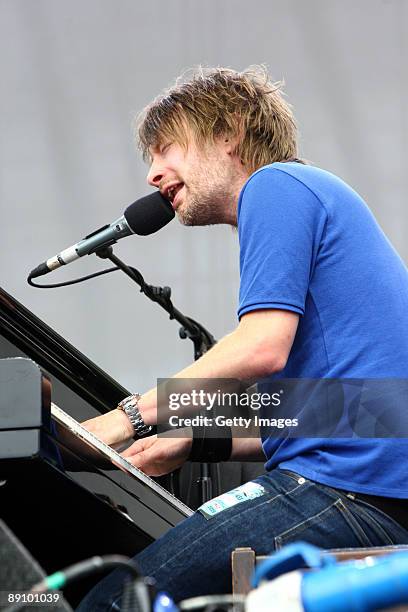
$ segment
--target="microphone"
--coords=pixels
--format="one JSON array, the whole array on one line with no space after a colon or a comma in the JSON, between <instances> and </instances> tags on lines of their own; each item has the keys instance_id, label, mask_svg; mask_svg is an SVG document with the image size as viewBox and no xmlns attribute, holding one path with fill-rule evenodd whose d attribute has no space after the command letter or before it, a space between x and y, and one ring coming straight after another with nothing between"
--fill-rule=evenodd
<instances>
[{"instance_id":1,"label":"microphone","mask_svg":"<svg viewBox=\"0 0 408 612\"><path fill-rule=\"evenodd\" d=\"M122 238L134 234L145 236L157 232L174 218L175 214L173 207L167 199L162 196L159 191L139 199L127 207L123 215L113 223L106 225L90 234L74 245L65 249L53 257L42 263L30 272L29 279L36 278L78 259L82 256L92 254L99 248L112 245Z\"/></svg>"}]
</instances>

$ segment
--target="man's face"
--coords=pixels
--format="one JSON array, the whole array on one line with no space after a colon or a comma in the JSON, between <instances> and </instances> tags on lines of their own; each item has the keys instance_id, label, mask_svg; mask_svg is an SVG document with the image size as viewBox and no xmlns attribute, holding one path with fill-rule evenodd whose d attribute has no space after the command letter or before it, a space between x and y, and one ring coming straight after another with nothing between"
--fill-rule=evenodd
<instances>
[{"instance_id":1,"label":"man's face","mask_svg":"<svg viewBox=\"0 0 408 612\"><path fill-rule=\"evenodd\" d=\"M236 225L236 206L239 193L248 175L243 170L242 166L235 156L231 154L231 145L227 139L221 138L215 142L200 148L195 144L194 140L190 137L187 150L175 142L164 143L157 148L151 150L152 162L147 179L152 186L158 187L163 195L170 200L182 223L186 225L208 225L222 223Z\"/></svg>"}]
</instances>

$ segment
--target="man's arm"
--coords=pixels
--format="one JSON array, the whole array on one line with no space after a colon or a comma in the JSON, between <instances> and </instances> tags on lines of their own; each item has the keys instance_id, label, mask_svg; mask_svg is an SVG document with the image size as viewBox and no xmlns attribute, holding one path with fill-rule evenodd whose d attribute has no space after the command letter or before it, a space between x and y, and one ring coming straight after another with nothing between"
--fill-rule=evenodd
<instances>
[{"instance_id":1,"label":"man's arm","mask_svg":"<svg viewBox=\"0 0 408 612\"><path fill-rule=\"evenodd\" d=\"M194 378L198 379L223 378L234 378L251 383L284 368L290 352L297 329L299 315L289 311L274 309L252 311L243 316L237 328L222 339L198 360L177 374L174 378ZM85 422L84 426L108 444L118 443L133 437L133 427L125 413L116 409L104 415ZM155 388L143 395L139 403L139 410L146 424L155 424L157 417L157 393ZM242 453L244 448L241 444L241 451L236 451Z\"/></svg>"},{"instance_id":2,"label":"man's arm","mask_svg":"<svg viewBox=\"0 0 408 612\"><path fill-rule=\"evenodd\" d=\"M265 461L265 454L264 454L260 437L256 438L248 438L232 437L232 451L229 461Z\"/></svg>"},{"instance_id":3,"label":"man's arm","mask_svg":"<svg viewBox=\"0 0 408 612\"><path fill-rule=\"evenodd\" d=\"M186 431L184 438L180 433L180 437L152 436L138 440L121 454L135 466L150 476L156 477L164 475L182 466L188 458L191 448L191 432ZM261 461L265 460L265 456L262 450L260 439L250 439L234 438L230 461Z\"/></svg>"}]
</instances>

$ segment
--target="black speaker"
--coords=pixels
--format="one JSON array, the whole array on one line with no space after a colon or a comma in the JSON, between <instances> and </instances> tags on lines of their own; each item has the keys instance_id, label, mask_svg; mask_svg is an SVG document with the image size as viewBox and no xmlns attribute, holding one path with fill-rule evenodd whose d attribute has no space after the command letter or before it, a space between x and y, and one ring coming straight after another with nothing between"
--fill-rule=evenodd
<instances>
[{"instance_id":1,"label":"black speaker","mask_svg":"<svg viewBox=\"0 0 408 612\"><path fill-rule=\"evenodd\" d=\"M36 583L45 577L45 573L37 562L30 554L3 521L0 519L0 590L2 593L0 608L2 611L13 604L5 602L6 593L16 591L27 591ZM62 597L57 604L48 604L44 606L44 610L56 612L72 612L72 609ZM23 612L31 612L42 609L41 603L34 606L32 605L23 606L20 610Z\"/></svg>"}]
</instances>

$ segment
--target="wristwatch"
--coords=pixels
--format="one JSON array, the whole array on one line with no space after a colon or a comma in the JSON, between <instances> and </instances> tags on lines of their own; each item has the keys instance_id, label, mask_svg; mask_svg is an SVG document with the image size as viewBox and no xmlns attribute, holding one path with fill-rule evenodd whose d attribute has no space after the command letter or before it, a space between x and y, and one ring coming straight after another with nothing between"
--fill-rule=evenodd
<instances>
[{"instance_id":1,"label":"wristwatch","mask_svg":"<svg viewBox=\"0 0 408 612\"><path fill-rule=\"evenodd\" d=\"M152 430L152 426L149 426L145 424L139 410L138 406L141 396L139 393L135 393L120 401L117 406L118 409L124 411L128 417L134 429L134 433L139 436L146 435Z\"/></svg>"}]
</instances>

